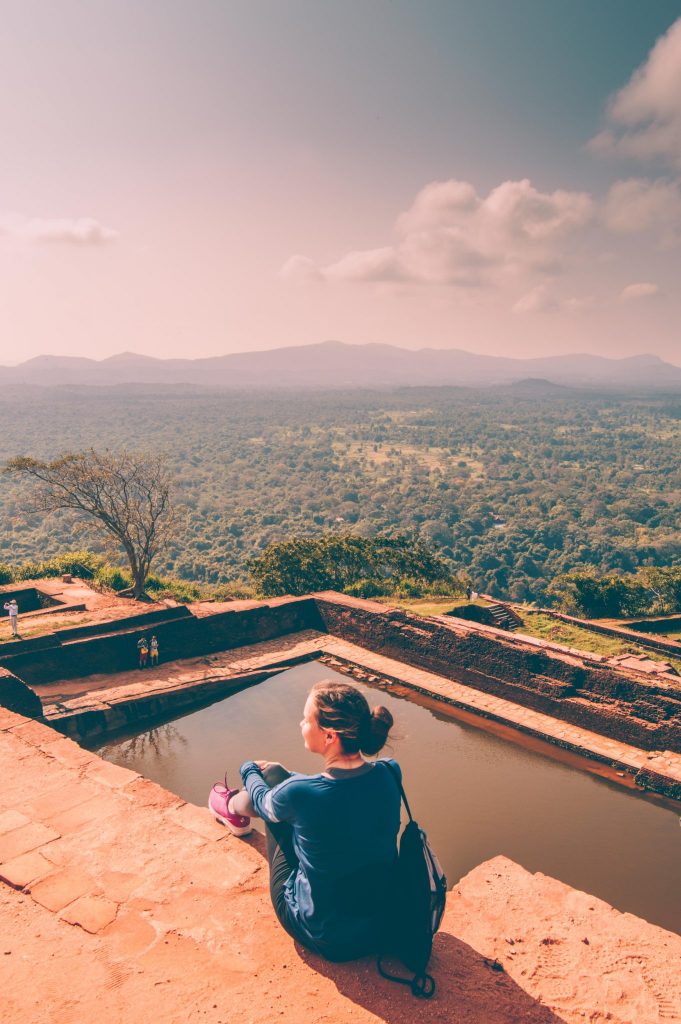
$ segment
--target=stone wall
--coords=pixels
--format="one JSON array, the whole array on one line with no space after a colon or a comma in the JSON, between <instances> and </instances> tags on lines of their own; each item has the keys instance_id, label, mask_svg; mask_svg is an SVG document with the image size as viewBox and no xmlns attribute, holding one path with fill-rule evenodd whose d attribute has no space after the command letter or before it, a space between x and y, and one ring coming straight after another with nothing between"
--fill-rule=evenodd
<instances>
[{"instance_id":1,"label":"stone wall","mask_svg":"<svg viewBox=\"0 0 681 1024\"><path fill-rule=\"evenodd\" d=\"M379 604L332 594L320 594L315 597L325 626L329 633L406 663L470 685L541 712L648 750L665 749L681 752L681 692L631 677L572 658L561 658L517 642L507 643L501 638L456 630Z\"/></svg>"},{"instance_id":2,"label":"stone wall","mask_svg":"<svg viewBox=\"0 0 681 1024\"><path fill-rule=\"evenodd\" d=\"M162 662L199 656L252 644L308 629L326 632L402 662L460 682L581 727L648 750L681 751L681 690L662 682L642 679L599 665L584 658L565 656L521 642L523 638L489 635L452 623L452 627L379 604L326 592L308 597L277 599L251 607L198 618L190 615L121 633L73 640L62 646L25 650L0 662L39 693L43 683L128 670L137 665L137 639L152 632L158 636Z\"/></svg>"},{"instance_id":3,"label":"stone wall","mask_svg":"<svg viewBox=\"0 0 681 1024\"><path fill-rule=\"evenodd\" d=\"M64 602L59 601L44 593L34 586L4 589L0 592L0 616L7 616L8 612L4 610L4 604L14 598L17 602L20 614L62 605Z\"/></svg>"},{"instance_id":4,"label":"stone wall","mask_svg":"<svg viewBox=\"0 0 681 1024\"><path fill-rule=\"evenodd\" d=\"M157 624L150 628L138 628L121 633L74 641L66 645L18 654L5 660L10 670L31 686L63 679L79 678L99 673L111 673L128 670L137 665L137 642L143 636L156 635L159 641L161 660L167 661L198 656L255 643L305 629L324 629L314 601L309 597L265 604L244 610L226 612L200 618L189 616Z\"/></svg>"},{"instance_id":5,"label":"stone wall","mask_svg":"<svg viewBox=\"0 0 681 1024\"><path fill-rule=\"evenodd\" d=\"M137 626L142 626L149 628L157 623L172 621L193 615L186 605L176 605L109 621L104 624L100 623L93 623L60 630L58 636L60 642L64 643L72 640L129 630Z\"/></svg>"},{"instance_id":6,"label":"stone wall","mask_svg":"<svg viewBox=\"0 0 681 1024\"><path fill-rule=\"evenodd\" d=\"M36 693L32 690L21 680L5 669L0 668L0 707L5 708L20 715L33 718L42 717L42 704Z\"/></svg>"},{"instance_id":7,"label":"stone wall","mask_svg":"<svg viewBox=\"0 0 681 1024\"><path fill-rule=\"evenodd\" d=\"M655 634L659 633L664 634L670 631L681 631L681 615L676 615L655 619L646 619L638 621L630 621L624 624L626 629L649 634Z\"/></svg>"},{"instance_id":8,"label":"stone wall","mask_svg":"<svg viewBox=\"0 0 681 1024\"><path fill-rule=\"evenodd\" d=\"M120 692L115 688L90 694L85 700L81 697L72 702L68 700L44 708L44 720L58 731L78 741L100 742L102 736L123 731L129 733L143 730L174 718L189 709L194 710L222 700L229 695L257 684L279 673L309 660L310 655L306 653L287 657L275 657L271 663L254 670L226 675L220 678L203 678L177 682L157 679L151 690L126 686Z\"/></svg>"},{"instance_id":9,"label":"stone wall","mask_svg":"<svg viewBox=\"0 0 681 1024\"><path fill-rule=\"evenodd\" d=\"M57 647L73 640L128 631L138 625L149 627L158 623L191 616L190 611L184 604L135 615L81 626L62 629L24 640L14 640L1 648L0 665L11 669L12 662L8 659L13 659L19 654ZM75 606L69 606L70 611Z\"/></svg>"}]
</instances>

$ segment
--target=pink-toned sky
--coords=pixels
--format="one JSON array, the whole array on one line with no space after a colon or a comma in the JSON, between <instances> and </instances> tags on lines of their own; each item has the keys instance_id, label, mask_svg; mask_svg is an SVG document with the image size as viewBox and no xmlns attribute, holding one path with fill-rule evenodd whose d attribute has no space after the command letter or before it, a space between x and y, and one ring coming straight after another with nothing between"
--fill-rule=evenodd
<instances>
[{"instance_id":1,"label":"pink-toned sky","mask_svg":"<svg viewBox=\"0 0 681 1024\"><path fill-rule=\"evenodd\" d=\"M480 0L473 5L441 0L326 0L0 0L0 309L3 343L0 362L14 363L45 352L101 358L127 349L157 356L202 356L335 339L527 356L575 351L621 356L650 352L681 364L681 19L677 4L581 0L562 5L525 0Z\"/></svg>"}]
</instances>

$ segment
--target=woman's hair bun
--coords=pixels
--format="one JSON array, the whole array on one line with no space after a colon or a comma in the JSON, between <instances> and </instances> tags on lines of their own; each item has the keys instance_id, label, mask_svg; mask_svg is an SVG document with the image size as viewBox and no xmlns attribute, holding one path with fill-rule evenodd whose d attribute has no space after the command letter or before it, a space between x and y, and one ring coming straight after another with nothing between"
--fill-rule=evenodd
<instances>
[{"instance_id":1,"label":"woman's hair bun","mask_svg":"<svg viewBox=\"0 0 681 1024\"><path fill-rule=\"evenodd\" d=\"M341 740L344 753L353 754L360 751L369 754L375 754L385 745L389 731L393 724L392 716L386 707L378 706L371 710L363 693L353 686L343 681L323 680L314 685L310 692L314 702L318 724L323 728L334 730Z\"/></svg>"},{"instance_id":2,"label":"woman's hair bun","mask_svg":"<svg viewBox=\"0 0 681 1024\"><path fill-rule=\"evenodd\" d=\"M362 752L371 755L378 753L386 743L389 732L393 725L393 718L389 710L383 706L374 706L361 732L359 745Z\"/></svg>"}]
</instances>

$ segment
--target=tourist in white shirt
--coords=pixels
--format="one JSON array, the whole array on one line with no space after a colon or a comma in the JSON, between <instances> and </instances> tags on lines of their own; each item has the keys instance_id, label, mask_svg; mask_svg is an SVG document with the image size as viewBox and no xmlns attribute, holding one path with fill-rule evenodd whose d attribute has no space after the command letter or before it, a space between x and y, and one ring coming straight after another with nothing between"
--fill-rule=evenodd
<instances>
[{"instance_id":1,"label":"tourist in white shirt","mask_svg":"<svg viewBox=\"0 0 681 1024\"><path fill-rule=\"evenodd\" d=\"M3 608L7 611L10 621L12 636L18 636L18 629L17 625L18 613L18 607L16 599L12 599L5 603Z\"/></svg>"}]
</instances>

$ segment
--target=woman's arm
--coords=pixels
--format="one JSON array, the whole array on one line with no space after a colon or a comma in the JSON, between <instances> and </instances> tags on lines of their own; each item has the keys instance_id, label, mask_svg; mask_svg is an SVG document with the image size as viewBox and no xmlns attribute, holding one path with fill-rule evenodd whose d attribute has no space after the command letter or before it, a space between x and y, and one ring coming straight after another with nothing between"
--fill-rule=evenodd
<instances>
[{"instance_id":1,"label":"woman's arm","mask_svg":"<svg viewBox=\"0 0 681 1024\"><path fill-rule=\"evenodd\" d=\"M271 823L275 823L289 819L291 811L290 806L289 793L291 780L287 779L272 788L262 775L268 762L244 762L241 767L240 772L249 800L256 815ZM241 794L233 799L238 799Z\"/></svg>"}]
</instances>

